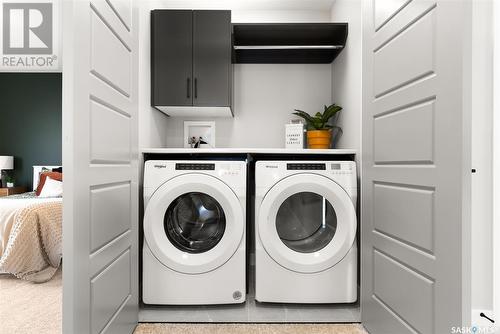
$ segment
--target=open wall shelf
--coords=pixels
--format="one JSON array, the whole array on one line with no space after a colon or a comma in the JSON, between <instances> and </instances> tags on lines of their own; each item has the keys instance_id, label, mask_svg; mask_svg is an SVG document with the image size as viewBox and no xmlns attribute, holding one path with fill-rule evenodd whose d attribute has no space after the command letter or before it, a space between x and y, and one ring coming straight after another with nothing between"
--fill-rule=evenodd
<instances>
[{"instance_id":1,"label":"open wall shelf","mask_svg":"<svg viewBox=\"0 0 500 334\"><path fill-rule=\"evenodd\" d=\"M233 63L275 64L284 63L331 63L344 48L348 32L348 23L240 23L232 25L233 35Z\"/></svg>"}]
</instances>

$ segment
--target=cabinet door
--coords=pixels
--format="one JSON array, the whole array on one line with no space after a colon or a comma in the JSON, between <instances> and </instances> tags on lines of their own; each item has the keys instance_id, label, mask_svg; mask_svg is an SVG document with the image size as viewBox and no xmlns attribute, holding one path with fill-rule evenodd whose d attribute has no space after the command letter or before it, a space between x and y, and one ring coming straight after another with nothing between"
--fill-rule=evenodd
<instances>
[{"instance_id":1,"label":"cabinet door","mask_svg":"<svg viewBox=\"0 0 500 334\"><path fill-rule=\"evenodd\" d=\"M194 106L200 106L218 107L225 106L230 106L231 100L232 73L231 54L231 11L223 11L211 10L209 11L194 11L193 33L194 43L194 48L193 52L194 58L193 68L194 78Z\"/></svg>"},{"instance_id":2,"label":"cabinet door","mask_svg":"<svg viewBox=\"0 0 500 334\"><path fill-rule=\"evenodd\" d=\"M152 35L151 42L152 64L151 70L152 82L152 102L154 106L192 106L193 97L192 90L193 85L192 74L192 62L193 58L192 53L193 36L192 32L193 12L188 10L154 10L151 14L151 27Z\"/></svg>"}]
</instances>

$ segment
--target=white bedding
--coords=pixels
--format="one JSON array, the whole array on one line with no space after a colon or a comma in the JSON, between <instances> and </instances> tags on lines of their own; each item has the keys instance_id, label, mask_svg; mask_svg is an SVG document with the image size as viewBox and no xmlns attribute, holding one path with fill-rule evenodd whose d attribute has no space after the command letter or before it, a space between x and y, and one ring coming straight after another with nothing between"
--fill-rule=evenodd
<instances>
[{"instance_id":1,"label":"white bedding","mask_svg":"<svg viewBox=\"0 0 500 334\"><path fill-rule=\"evenodd\" d=\"M1 258L7 246L9 239L10 234L14 223L14 219L15 215L18 210L26 207L33 204L53 202L62 202L62 198L39 198L34 195L34 193L30 193L19 196L12 196L0 198L0 258Z\"/></svg>"}]
</instances>

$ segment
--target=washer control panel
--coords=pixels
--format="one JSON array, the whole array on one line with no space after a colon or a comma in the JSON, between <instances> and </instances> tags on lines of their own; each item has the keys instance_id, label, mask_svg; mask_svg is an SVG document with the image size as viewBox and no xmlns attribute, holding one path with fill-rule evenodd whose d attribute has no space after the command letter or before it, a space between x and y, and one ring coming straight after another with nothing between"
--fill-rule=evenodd
<instances>
[{"instance_id":1,"label":"washer control panel","mask_svg":"<svg viewBox=\"0 0 500 334\"><path fill-rule=\"evenodd\" d=\"M187 174L202 174L217 177L224 181L228 186L240 189L244 189L246 185L246 161L234 160L229 161L199 160L147 160L144 165L144 189L148 189L154 191L167 181L177 176Z\"/></svg>"},{"instance_id":2,"label":"washer control panel","mask_svg":"<svg viewBox=\"0 0 500 334\"><path fill-rule=\"evenodd\" d=\"M215 164L211 163L176 163L175 165L175 169L178 170L188 170L192 171L199 170L215 170Z\"/></svg>"},{"instance_id":3,"label":"washer control panel","mask_svg":"<svg viewBox=\"0 0 500 334\"><path fill-rule=\"evenodd\" d=\"M326 171L331 172L334 174L348 174L352 173L352 168L353 168L352 164L339 162L330 162L326 163L286 163L286 170L315 171Z\"/></svg>"},{"instance_id":4,"label":"washer control panel","mask_svg":"<svg viewBox=\"0 0 500 334\"><path fill-rule=\"evenodd\" d=\"M326 170L326 164L324 163L287 163L287 170Z\"/></svg>"},{"instance_id":5,"label":"washer control panel","mask_svg":"<svg viewBox=\"0 0 500 334\"><path fill-rule=\"evenodd\" d=\"M232 164L233 165L226 164L222 164L219 166L218 175L221 176L236 176L241 175L243 169L244 169L242 165L238 165Z\"/></svg>"}]
</instances>

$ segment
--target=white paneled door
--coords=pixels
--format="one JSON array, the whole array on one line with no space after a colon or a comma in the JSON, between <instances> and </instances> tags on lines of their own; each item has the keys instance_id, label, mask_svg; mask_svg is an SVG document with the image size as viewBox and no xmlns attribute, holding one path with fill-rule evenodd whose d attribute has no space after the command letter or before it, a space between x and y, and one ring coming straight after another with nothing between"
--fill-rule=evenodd
<instances>
[{"instance_id":1,"label":"white paneled door","mask_svg":"<svg viewBox=\"0 0 500 334\"><path fill-rule=\"evenodd\" d=\"M63 254L63 332L72 334L132 333L137 323L138 313L138 137L137 35L137 11L133 0L78 0L63 2L63 51L65 56L63 68L63 136L64 191Z\"/></svg>"},{"instance_id":2,"label":"white paneled door","mask_svg":"<svg viewBox=\"0 0 500 334\"><path fill-rule=\"evenodd\" d=\"M453 328L468 324L470 308L468 279L469 271L469 250L470 134L470 98L469 94L470 60L470 0L364 0L363 100L362 235L362 322L371 334L403 334L407 333L438 334L451 333Z\"/></svg>"}]
</instances>

